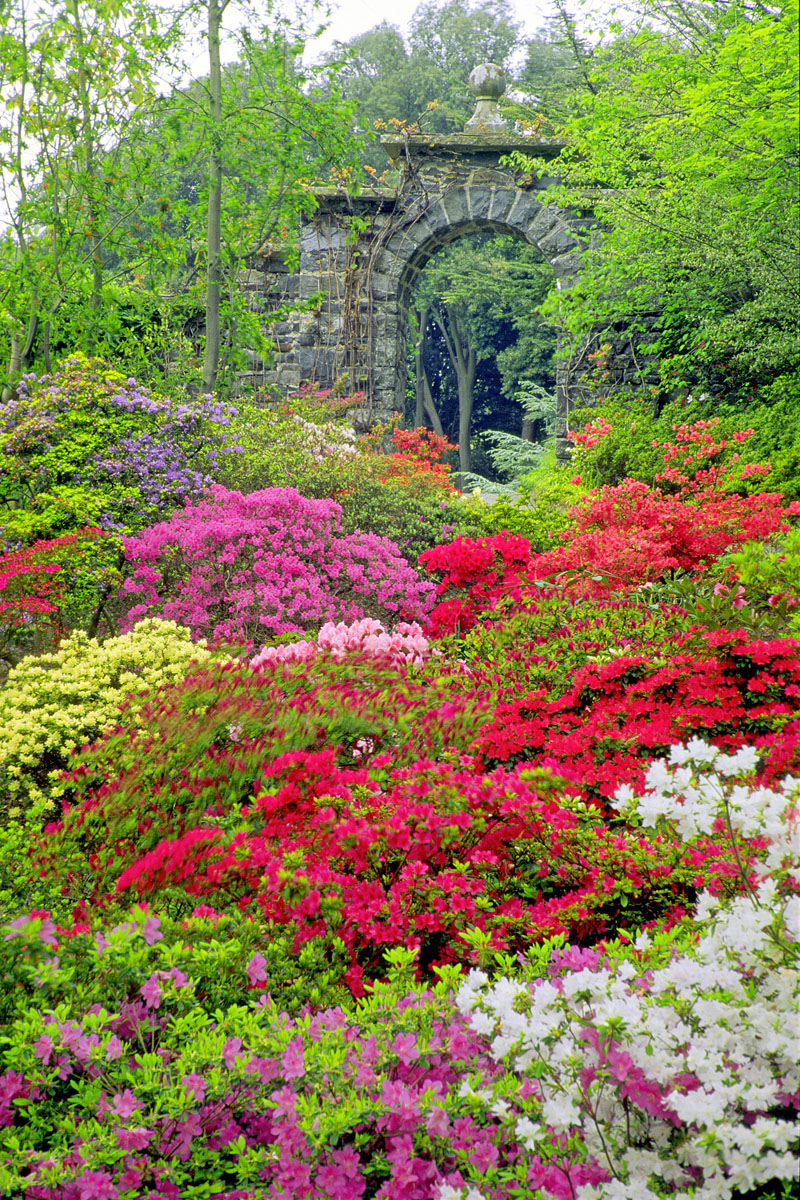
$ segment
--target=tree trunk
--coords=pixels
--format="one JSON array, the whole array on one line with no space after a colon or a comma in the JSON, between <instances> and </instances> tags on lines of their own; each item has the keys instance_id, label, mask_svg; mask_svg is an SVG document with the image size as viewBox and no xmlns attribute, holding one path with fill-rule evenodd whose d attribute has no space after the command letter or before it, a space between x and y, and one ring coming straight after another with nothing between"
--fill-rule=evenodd
<instances>
[{"instance_id":1,"label":"tree trunk","mask_svg":"<svg viewBox=\"0 0 800 1200\"><path fill-rule=\"evenodd\" d=\"M415 427L424 427L426 415L430 421L433 429L441 438L445 436L442 422L434 401L424 362L425 336L429 314L429 308L425 307L418 315L419 321L419 334L415 348L416 376L416 394Z\"/></svg>"},{"instance_id":2,"label":"tree trunk","mask_svg":"<svg viewBox=\"0 0 800 1200\"><path fill-rule=\"evenodd\" d=\"M85 39L77 0L71 0L69 7L74 23L75 41L79 56L78 93L82 119L83 153L83 164L86 180L85 185L88 214L87 237L92 268L92 288L90 304L92 319L88 335L88 350L93 353L96 343L97 327L102 309L102 294L103 272L101 254L102 235L100 227L101 213L97 197L94 134L91 104L84 65L85 57Z\"/></svg>"},{"instance_id":3,"label":"tree trunk","mask_svg":"<svg viewBox=\"0 0 800 1200\"><path fill-rule=\"evenodd\" d=\"M222 271L221 258L222 140L222 87L220 45L221 20L226 4L216 0L207 0L207 32L210 68L209 85L209 113L211 126L208 177L209 187L207 218L207 284L205 314L205 352L202 377L202 389L204 393L212 393L216 385L219 367L221 338L220 299Z\"/></svg>"},{"instance_id":4,"label":"tree trunk","mask_svg":"<svg viewBox=\"0 0 800 1200\"><path fill-rule=\"evenodd\" d=\"M426 378L424 364L424 356L425 334L428 316L428 307L417 313L418 323L418 334L415 349L415 362L416 378L415 397L416 401L414 422L415 428L425 425L425 408L424 397Z\"/></svg>"},{"instance_id":5,"label":"tree trunk","mask_svg":"<svg viewBox=\"0 0 800 1200\"><path fill-rule=\"evenodd\" d=\"M474 397L474 388L477 366L477 356L474 348L469 345L456 317L445 306L433 310L432 315L442 333L456 377L459 402L459 469L463 472L471 471L470 429Z\"/></svg>"},{"instance_id":6,"label":"tree trunk","mask_svg":"<svg viewBox=\"0 0 800 1200\"><path fill-rule=\"evenodd\" d=\"M428 378L423 366L423 396L424 410L428 417L435 433L441 437L445 436L443 425L432 395Z\"/></svg>"},{"instance_id":7,"label":"tree trunk","mask_svg":"<svg viewBox=\"0 0 800 1200\"><path fill-rule=\"evenodd\" d=\"M459 401L459 464L461 472L468 472L472 470L471 457L470 432L477 362L475 349L461 345L461 352L459 364L456 369L457 374Z\"/></svg>"}]
</instances>

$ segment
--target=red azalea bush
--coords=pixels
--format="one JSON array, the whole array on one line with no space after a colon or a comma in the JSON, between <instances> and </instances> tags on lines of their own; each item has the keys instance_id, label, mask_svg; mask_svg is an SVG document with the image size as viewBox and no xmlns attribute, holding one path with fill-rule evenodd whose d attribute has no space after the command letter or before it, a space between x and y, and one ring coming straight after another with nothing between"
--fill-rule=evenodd
<instances>
[{"instance_id":1,"label":"red azalea bush","mask_svg":"<svg viewBox=\"0 0 800 1200\"><path fill-rule=\"evenodd\" d=\"M395 429L392 436L392 450L383 463L381 474L386 481L414 487L434 487L447 494L455 494L457 490L450 480L450 467L441 461L442 457L458 449L444 437L422 427L407 430Z\"/></svg>"},{"instance_id":2,"label":"red azalea bush","mask_svg":"<svg viewBox=\"0 0 800 1200\"><path fill-rule=\"evenodd\" d=\"M677 647L661 645L656 662L631 654L583 667L564 696L516 695L515 681L477 670L431 682L370 661L314 659L312 665L277 664L269 674L235 666L212 667L150 705L140 717L141 731L118 730L82 757L72 780L74 806L40 849L42 867L61 871L69 888L101 896L115 886L147 895L165 890L257 911L261 918L293 927L298 938L336 935L352 953L353 983L379 967L383 950L394 945L421 947L423 966L465 956L464 931L483 928L495 946L516 948L563 929L581 940L612 933L634 918L654 921L698 886L726 877L728 853L714 841L685 860L670 844L651 846L604 822L605 803L622 782L640 786L646 760L697 734L730 748L752 741L762 749L767 779L798 766L800 671L796 642L753 643L744 636L691 634Z\"/></svg>"},{"instance_id":3,"label":"red azalea bush","mask_svg":"<svg viewBox=\"0 0 800 1200\"><path fill-rule=\"evenodd\" d=\"M112 536L92 528L84 528L64 537L36 541L31 545L0 556L0 657L16 657L30 649L40 650L53 648L82 609L90 611L101 601L103 587L113 576L119 543Z\"/></svg>"},{"instance_id":4,"label":"red azalea bush","mask_svg":"<svg viewBox=\"0 0 800 1200\"><path fill-rule=\"evenodd\" d=\"M115 890L150 897L176 884L195 899L225 900L276 925L291 925L298 944L334 933L353 957L347 981L358 992L363 978L379 973L385 950L400 946L419 951L419 968L469 958L467 931L483 930L492 949L519 952L562 931L578 941L614 934L623 922L654 920L705 885L721 889L737 875L734 856L721 828L717 839L702 838L687 854L680 843L607 828L600 819L564 804L564 783L544 772L519 769L483 775L457 767L420 762L406 770L389 772L382 760L363 768L339 768L332 751L286 755L266 767L240 829L231 836L213 824L163 842L121 872Z\"/></svg>"},{"instance_id":5,"label":"red azalea bush","mask_svg":"<svg viewBox=\"0 0 800 1200\"><path fill-rule=\"evenodd\" d=\"M687 632L673 644L654 646L648 654L619 654L604 662L587 664L578 670L572 688L556 699L541 689L524 697L501 697L492 721L483 725L473 745L486 765L535 759L579 784L589 797L610 798L621 781L640 786L642 757L663 753L669 745L697 736L725 748L735 748L746 742L763 750L765 779L776 779L800 766L800 642L793 638L758 642L742 631Z\"/></svg>"},{"instance_id":6,"label":"red azalea bush","mask_svg":"<svg viewBox=\"0 0 800 1200\"><path fill-rule=\"evenodd\" d=\"M525 578L533 558L528 540L520 535L501 533L481 538L458 537L452 543L431 548L420 555L420 564L430 572L441 576L435 590L438 597L443 597L430 613L429 621L432 632L442 634L466 631L476 624L480 613L490 611L501 598L509 596Z\"/></svg>"},{"instance_id":7,"label":"red azalea bush","mask_svg":"<svg viewBox=\"0 0 800 1200\"><path fill-rule=\"evenodd\" d=\"M573 595L609 595L683 573L705 571L721 554L740 548L745 542L788 530L788 518L800 514L798 501L785 505L779 492L742 496L728 489L735 483L736 454L728 461L718 461L728 444L712 439L712 421L675 428L676 442L662 446L665 469L659 477L664 488L652 487L632 479L594 491L569 510L572 527L558 535L564 544L534 555L524 537L507 533L479 539L459 538L448 546L438 546L422 554L419 562L438 577L437 594L441 600L431 614L431 631L441 633L462 632L473 627L482 614L492 612L504 596L524 604L534 582L553 581ZM576 436L596 440L607 432L606 426ZM733 436L741 441L751 430Z\"/></svg>"},{"instance_id":8,"label":"red azalea bush","mask_svg":"<svg viewBox=\"0 0 800 1200\"><path fill-rule=\"evenodd\" d=\"M748 497L721 492L712 484L691 492L670 496L631 479L615 487L605 487L570 510L576 527L568 543L533 559L530 574L536 578L579 574L575 581L581 589L597 592L635 586L681 572L703 570L720 555L754 538L763 538L788 527L786 517L800 512L800 504L784 506L781 494L763 493Z\"/></svg>"},{"instance_id":9,"label":"red azalea bush","mask_svg":"<svg viewBox=\"0 0 800 1200\"><path fill-rule=\"evenodd\" d=\"M368 615L389 622L399 619L418 620L431 607L433 586L420 578L390 540L371 534L341 532L341 507L333 500L308 500L293 488L271 488L245 495L216 486L210 489L210 497L143 531L137 538L125 538L125 552L132 571L124 586L128 593L141 598L128 613L128 625L140 615L160 615L191 627L195 636L263 641L266 636L314 629L329 621L353 621Z\"/></svg>"}]
</instances>

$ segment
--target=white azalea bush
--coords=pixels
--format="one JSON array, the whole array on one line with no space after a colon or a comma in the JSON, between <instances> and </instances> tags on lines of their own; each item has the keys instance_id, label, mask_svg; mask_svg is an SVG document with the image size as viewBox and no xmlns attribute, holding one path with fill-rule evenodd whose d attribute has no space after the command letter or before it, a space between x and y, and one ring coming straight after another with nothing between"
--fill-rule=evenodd
<instances>
[{"instance_id":1,"label":"white azalea bush","mask_svg":"<svg viewBox=\"0 0 800 1200\"><path fill-rule=\"evenodd\" d=\"M644 1200L650 1196L723 1200L775 1180L796 1181L798 1134L795 1118L800 1099L800 899L799 780L787 776L778 790L749 786L745 778L755 767L758 752L748 746L730 757L698 740L651 766L643 798L620 788L616 805L630 819L677 833L687 842L698 833L726 828L736 844L763 845L743 892L724 906L708 892L700 896L696 912L697 930L688 947L664 959L663 944L642 933L630 951L555 950L544 971L533 965L524 978L490 980L484 972L473 969L458 991L456 1004L476 1032L490 1039L493 1058L507 1067L505 1077L473 1092L493 1114L505 1111L526 1154L527 1184L561 1200ZM480 1190L446 1186L439 1200L478 1200Z\"/></svg>"}]
</instances>

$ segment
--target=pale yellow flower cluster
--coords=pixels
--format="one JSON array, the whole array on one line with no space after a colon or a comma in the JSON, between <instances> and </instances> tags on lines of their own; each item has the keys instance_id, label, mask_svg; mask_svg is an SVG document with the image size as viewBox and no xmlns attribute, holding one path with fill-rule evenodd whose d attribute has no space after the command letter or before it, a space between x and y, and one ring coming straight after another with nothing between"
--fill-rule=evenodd
<instances>
[{"instance_id":1,"label":"pale yellow flower cluster","mask_svg":"<svg viewBox=\"0 0 800 1200\"><path fill-rule=\"evenodd\" d=\"M58 779L71 753L117 725L119 705L128 697L125 721L130 723L155 687L180 681L187 674L190 663L203 663L214 657L204 641L192 643L189 630L171 621L152 618L140 621L129 633L100 642L79 631L72 634L54 653L24 658L10 673L0 693L0 813L4 808L11 816L39 800L48 801L53 811L66 786Z\"/></svg>"}]
</instances>

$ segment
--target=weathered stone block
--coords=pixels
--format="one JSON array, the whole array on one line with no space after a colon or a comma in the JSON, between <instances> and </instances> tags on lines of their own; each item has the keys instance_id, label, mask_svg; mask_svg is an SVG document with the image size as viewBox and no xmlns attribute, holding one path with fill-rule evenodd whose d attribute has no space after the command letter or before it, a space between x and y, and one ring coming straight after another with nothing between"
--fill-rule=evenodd
<instances>
[{"instance_id":1,"label":"weathered stone block","mask_svg":"<svg viewBox=\"0 0 800 1200\"><path fill-rule=\"evenodd\" d=\"M567 438L555 438L555 454L556 464L564 466L568 465L571 459L571 454L572 444Z\"/></svg>"},{"instance_id":2,"label":"weathered stone block","mask_svg":"<svg viewBox=\"0 0 800 1200\"><path fill-rule=\"evenodd\" d=\"M469 213L467 209L466 196L464 189L460 187L448 192L442 197L441 206L449 226L462 226L469 218Z\"/></svg>"},{"instance_id":3,"label":"weathered stone block","mask_svg":"<svg viewBox=\"0 0 800 1200\"><path fill-rule=\"evenodd\" d=\"M302 249L307 252L313 252L317 250L343 249L347 243L347 235L345 229L332 225L319 226L311 225L303 228L301 232L300 243Z\"/></svg>"},{"instance_id":4,"label":"weathered stone block","mask_svg":"<svg viewBox=\"0 0 800 1200\"><path fill-rule=\"evenodd\" d=\"M471 185L467 191L467 199L470 217L474 220L483 220L488 219L493 199L494 188L475 185Z\"/></svg>"},{"instance_id":5,"label":"weathered stone block","mask_svg":"<svg viewBox=\"0 0 800 1200\"><path fill-rule=\"evenodd\" d=\"M539 250L552 262L558 256L575 249L577 240L575 234L560 223L546 235L538 240Z\"/></svg>"},{"instance_id":6,"label":"weathered stone block","mask_svg":"<svg viewBox=\"0 0 800 1200\"><path fill-rule=\"evenodd\" d=\"M553 269L557 277L574 276L580 271L583 260L583 251L579 249L572 249L566 253L558 255L550 260Z\"/></svg>"},{"instance_id":7,"label":"weathered stone block","mask_svg":"<svg viewBox=\"0 0 800 1200\"><path fill-rule=\"evenodd\" d=\"M489 212L489 219L495 221L505 221L513 205L516 198L516 193L514 189L506 188L497 188L493 194Z\"/></svg>"},{"instance_id":8,"label":"weathered stone block","mask_svg":"<svg viewBox=\"0 0 800 1200\"><path fill-rule=\"evenodd\" d=\"M539 245L544 238L560 225L560 217L550 208L541 207L526 230L529 240Z\"/></svg>"}]
</instances>

